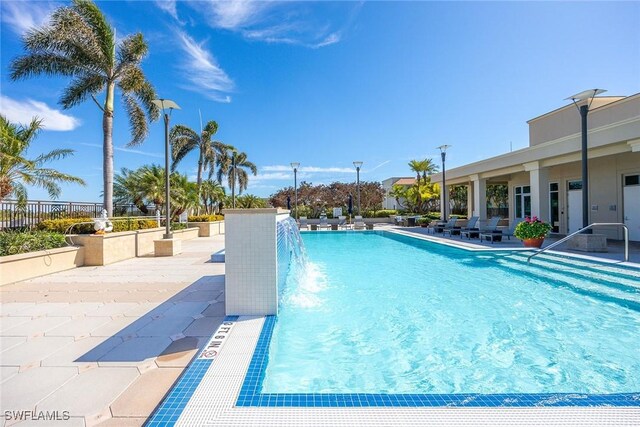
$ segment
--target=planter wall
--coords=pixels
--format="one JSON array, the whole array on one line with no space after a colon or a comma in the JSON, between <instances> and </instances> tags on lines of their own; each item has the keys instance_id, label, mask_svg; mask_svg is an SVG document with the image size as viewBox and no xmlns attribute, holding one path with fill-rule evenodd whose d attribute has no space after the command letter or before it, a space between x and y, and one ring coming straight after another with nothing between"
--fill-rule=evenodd
<instances>
[{"instance_id":1,"label":"planter wall","mask_svg":"<svg viewBox=\"0 0 640 427\"><path fill-rule=\"evenodd\" d=\"M84 260L85 248L74 246L54 249L0 257L0 286L7 284L29 279L78 267L84 265Z\"/></svg>"},{"instance_id":2,"label":"planter wall","mask_svg":"<svg viewBox=\"0 0 640 427\"><path fill-rule=\"evenodd\" d=\"M108 233L103 235L76 235L70 236L74 244L84 246L85 250L85 256L84 265L91 266L100 266L135 257L136 251L137 231L127 231L125 232Z\"/></svg>"},{"instance_id":3,"label":"planter wall","mask_svg":"<svg viewBox=\"0 0 640 427\"><path fill-rule=\"evenodd\" d=\"M198 237L199 235L199 229L198 227L195 227L191 228L186 228L188 229L174 231L172 232L174 237L183 240L190 240Z\"/></svg>"},{"instance_id":4,"label":"planter wall","mask_svg":"<svg viewBox=\"0 0 640 427\"><path fill-rule=\"evenodd\" d=\"M161 227L159 228L148 229L142 230L138 230L136 238L137 245L136 246L136 252L135 256L138 257L150 255L154 255L155 251L154 246L154 240L162 239L162 237L166 229Z\"/></svg>"},{"instance_id":5,"label":"planter wall","mask_svg":"<svg viewBox=\"0 0 640 427\"><path fill-rule=\"evenodd\" d=\"M198 237L209 237L215 235L220 235L224 234L224 221L217 221L213 222L188 222L187 225L189 227L197 227L199 230Z\"/></svg>"}]
</instances>

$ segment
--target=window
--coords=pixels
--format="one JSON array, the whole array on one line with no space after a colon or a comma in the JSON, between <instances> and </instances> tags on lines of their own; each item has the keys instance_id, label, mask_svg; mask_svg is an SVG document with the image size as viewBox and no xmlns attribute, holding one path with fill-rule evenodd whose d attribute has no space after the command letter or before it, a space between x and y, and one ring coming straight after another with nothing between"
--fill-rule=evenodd
<instances>
[{"instance_id":1,"label":"window","mask_svg":"<svg viewBox=\"0 0 640 427\"><path fill-rule=\"evenodd\" d=\"M550 216L552 228L552 232L556 233L559 232L559 188L558 183L549 183Z\"/></svg>"},{"instance_id":2,"label":"window","mask_svg":"<svg viewBox=\"0 0 640 427\"><path fill-rule=\"evenodd\" d=\"M627 186L631 186L640 185L640 175L629 175L624 177L624 185Z\"/></svg>"},{"instance_id":3,"label":"window","mask_svg":"<svg viewBox=\"0 0 640 427\"><path fill-rule=\"evenodd\" d=\"M515 188L515 196L514 200L515 206L515 218L523 218L527 216L531 216L531 203L530 186L519 186Z\"/></svg>"}]
</instances>

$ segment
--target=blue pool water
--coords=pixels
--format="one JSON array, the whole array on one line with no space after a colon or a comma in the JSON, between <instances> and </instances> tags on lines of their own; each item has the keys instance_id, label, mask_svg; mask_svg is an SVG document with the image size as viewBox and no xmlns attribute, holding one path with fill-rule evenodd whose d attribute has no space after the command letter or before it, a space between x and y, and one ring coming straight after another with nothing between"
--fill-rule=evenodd
<instances>
[{"instance_id":1,"label":"blue pool water","mask_svg":"<svg viewBox=\"0 0 640 427\"><path fill-rule=\"evenodd\" d=\"M584 262L540 256L527 266L525 255L512 252L472 252L381 232L368 233L333 232L329 233L304 233L303 238L308 258L306 265L293 264L281 297L280 311L270 341L266 368L260 366L261 394L306 393L450 394L461 393L501 394L516 393L634 393L640 391L640 275L635 271L605 266L595 270Z\"/></svg>"}]
</instances>

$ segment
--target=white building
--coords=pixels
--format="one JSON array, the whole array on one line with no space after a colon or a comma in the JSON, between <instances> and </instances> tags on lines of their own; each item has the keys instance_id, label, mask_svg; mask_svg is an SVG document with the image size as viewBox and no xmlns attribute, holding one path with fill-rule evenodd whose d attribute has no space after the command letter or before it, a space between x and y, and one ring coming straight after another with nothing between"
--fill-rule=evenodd
<instances>
[{"instance_id":1,"label":"white building","mask_svg":"<svg viewBox=\"0 0 640 427\"><path fill-rule=\"evenodd\" d=\"M575 106L571 104L529 120L529 147L446 171L446 185L469 185L468 205L473 214L486 220L486 187L488 183L503 183L509 186L509 221L531 215L552 223L555 232L566 234L576 231L582 227L581 136L581 117ZM611 222L624 223L629 227L631 240L640 241L640 93L627 97L594 97L588 116L589 223ZM602 228L594 231L615 239L622 239L622 229ZM431 178L435 182L441 182L442 174L436 174Z\"/></svg>"},{"instance_id":2,"label":"white building","mask_svg":"<svg viewBox=\"0 0 640 427\"><path fill-rule=\"evenodd\" d=\"M411 177L392 177L382 181L382 185L385 193L385 196L383 202L383 209L401 209L405 207L405 199L399 199L400 205L398 207L398 201L393 197L389 195L392 190L394 185L401 185L407 187L413 186L416 182L415 178Z\"/></svg>"}]
</instances>

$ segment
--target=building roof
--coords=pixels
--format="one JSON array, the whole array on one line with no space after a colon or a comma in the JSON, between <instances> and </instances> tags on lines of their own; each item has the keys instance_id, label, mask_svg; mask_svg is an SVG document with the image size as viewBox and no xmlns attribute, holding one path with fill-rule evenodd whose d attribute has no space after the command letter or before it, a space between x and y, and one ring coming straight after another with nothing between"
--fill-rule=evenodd
<instances>
[{"instance_id":1,"label":"building roof","mask_svg":"<svg viewBox=\"0 0 640 427\"><path fill-rule=\"evenodd\" d=\"M401 178L394 182L394 185L414 185L416 181L416 179L414 178Z\"/></svg>"}]
</instances>

